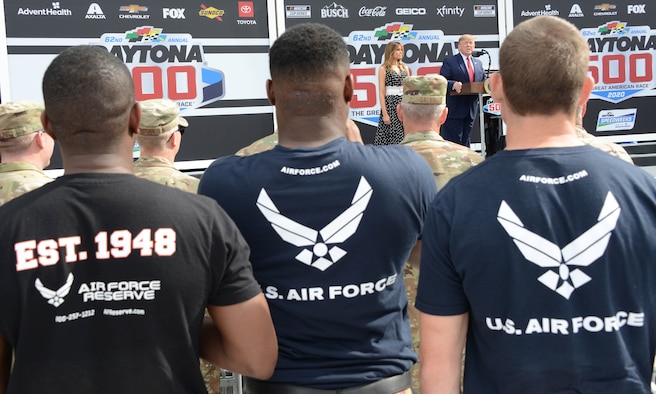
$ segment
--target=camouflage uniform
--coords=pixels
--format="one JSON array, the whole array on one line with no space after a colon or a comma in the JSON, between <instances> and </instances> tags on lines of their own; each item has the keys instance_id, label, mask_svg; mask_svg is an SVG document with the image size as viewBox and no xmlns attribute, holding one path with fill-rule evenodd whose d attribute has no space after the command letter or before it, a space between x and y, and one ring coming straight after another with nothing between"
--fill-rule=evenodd
<instances>
[{"instance_id":1,"label":"camouflage uniform","mask_svg":"<svg viewBox=\"0 0 656 394\"><path fill-rule=\"evenodd\" d=\"M586 130L579 126L576 127L577 136L586 144L592 146L608 153L632 164L634 164L630 156L623 147L617 144L610 142L602 140L587 132Z\"/></svg>"},{"instance_id":2,"label":"camouflage uniform","mask_svg":"<svg viewBox=\"0 0 656 394\"><path fill-rule=\"evenodd\" d=\"M251 144L241 149L234 154L237 156L247 156L266 151L274 148L278 143L278 133L274 132L273 134L269 135L257 140Z\"/></svg>"},{"instance_id":3,"label":"camouflage uniform","mask_svg":"<svg viewBox=\"0 0 656 394\"><path fill-rule=\"evenodd\" d=\"M142 156L134 164L134 171L136 176L147 179L151 181L192 193L196 193L199 185L199 179L195 177L185 174L175 168L171 162L164 158L153 156Z\"/></svg>"},{"instance_id":4,"label":"camouflage uniform","mask_svg":"<svg viewBox=\"0 0 656 394\"><path fill-rule=\"evenodd\" d=\"M17 197L54 180L46 175L36 164L26 162L0 163L0 206ZM0 105L0 140L6 141L42 130L42 126L40 118L43 106L37 102L24 100L11 102Z\"/></svg>"},{"instance_id":5,"label":"camouflage uniform","mask_svg":"<svg viewBox=\"0 0 656 394\"><path fill-rule=\"evenodd\" d=\"M179 116L180 111L177 103L171 100L161 99L154 99L141 102L142 113L142 117L139 129L139 134L143 136L154 136L167 135L171 132L177 130L180 126L187 127L188 123L185 119ZM171 162L163 157L153 156L142 156L135 163L134 171L136 176L158 183L192 193L196 193L198 188L199 180L198 178L185 174L175 168Z\"/></svg>"},{"instance_id":6,"label":"camouflage uniform","mask_svg":"<svg viewBox=\"0 0 656 394\"><path fill-rule=\"evenodd\" d=\"M410 147L422 156L427 162L433 171L438 191L451 179L484 160L478 153L469 148L443 139L436 131L430 131L407 132L401 144ZM437 77L409 77L404 79L402 103L429 105L445 104L447 82L442 76ZM409 303L409 313L413 347L415 351L419 354L419 312L414 306L418 283L419 269L407 263L404 269L404 281ZM420 385L419 374L421 366L420 360L412 367L413 385L413 393L420 393Z\"/></svg>"}]
</instances>

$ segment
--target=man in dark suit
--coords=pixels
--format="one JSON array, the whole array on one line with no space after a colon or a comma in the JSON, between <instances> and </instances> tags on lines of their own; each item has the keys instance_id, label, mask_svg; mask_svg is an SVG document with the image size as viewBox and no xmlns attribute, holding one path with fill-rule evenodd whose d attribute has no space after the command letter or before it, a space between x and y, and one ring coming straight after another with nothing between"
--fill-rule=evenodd
<instances>
[{"instance_id":1,"label":"man in dark suit","mask_svg":"<svg viewBox=\"0 0 656 394\"><path fill-rule=\"evenodd\" d=\"M485 80L485 72L481 61L471 55L475 48L475 36L468 34L464 34L458 40L458 54L444 59L440 74L448 80L448 92L453 93L460 93L464 83L481 82ZM478 112L478 95L455 95L447 94L447 106L449 110L446 122L442 125L441 134L444 139L469 147L470 143L470 134Z\"/></svg>"}]
</instances>

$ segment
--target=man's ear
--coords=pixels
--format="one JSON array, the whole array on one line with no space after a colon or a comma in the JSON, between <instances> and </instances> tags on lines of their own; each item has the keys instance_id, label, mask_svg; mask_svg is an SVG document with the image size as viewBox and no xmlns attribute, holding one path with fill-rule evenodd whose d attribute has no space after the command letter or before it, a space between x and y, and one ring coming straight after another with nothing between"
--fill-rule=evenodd
<instances>
[{"instance_id":1,"label":"man's ear","mask_svg":"<svg viewBox=\"0 0 656 394\"><path fill-rule=\"evenodd\" d=\"M44 131L54 140L56 140L56 136L52 130L52 126L49 118L45 110L41 113L40 119L43 126Z\"/></svg>"},{"instance_id":2,"label":"man's ear","mask_svg":"<svg viewBox=\"0 0 656 394\"><path fill-rule=\"evenodd\" d=\"M490 94L495 103L502 103L504 99L503 92L503 87L502 78L499 72L496 72L490 75L490 86L491 92Z\"/></svg>"},{"instance_id":3,"label":"man's ear","mask_svg":"<svg viewBox=\"0 0 656 394\"><path fill-rule=\"evenodd\" d=\"M589 75L585 79L584 84L582 88L581 95L581 96L579 100L579 106L583 106L583 115L585 114L586 106L586 104L594 87L595 83L593 77Z\"/></svg>"},{"instance_id":4,"label":"man's ear","mask_svg":"<svg viewBox=\"0 0 656 394\"><path fill-rule=\"evenodd\" d=\"M137 135L139 131L139 127L141 119L141 110L140 103L136 102L133 106L130 112L128 127L131 136Z\"/></svg>"},{"instance_id":5,"label":"man's ear","mask_svg":"<svg viewBox=\"0 0 656 394\"><path fill-rule=\"evenodd\" d=\"M440 126L444 124L447 118L448 112L448 107L445 107L440 115L439 120L438 118L438 123Z\"/></svg>"},{"instance_id":6,"label":"man's ear","mask_svg":"<svg viewBox=\"0 0 656 394\"><path fill-rule=\"evenodd\" d=\"M267 79L266 84L266 89L267 97L271 105L275 106L275 96L273 86L273 82L271 79Z\"/></svg>"},{"instance_id":7,"label":"man's ear","mask_svg":"<svg viewBox=\"0 0 656 394\"><path fill-rule=\"evenodd\" d=\"M353 97L354 91L354 83L352 74L349 73L345 80L343 95L344 95L345 102L350 103Z\"/></svg>"},{"instance_id":8,"label":"man's ear","mask_svg":"<svg viewBox=\"0 0 656 394\"><path fill-rule=\"evenodd\" d=\"M397 116L400 121L403 122L404 115L403 112L401 104L397 104L396 111L397 109Z\"/></svg>"}]
</instances>

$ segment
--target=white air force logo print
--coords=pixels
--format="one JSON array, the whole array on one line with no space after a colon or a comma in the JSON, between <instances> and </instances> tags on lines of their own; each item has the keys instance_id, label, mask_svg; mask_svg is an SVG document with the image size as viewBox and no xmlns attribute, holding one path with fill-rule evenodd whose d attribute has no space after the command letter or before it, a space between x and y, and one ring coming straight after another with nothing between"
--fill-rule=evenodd
<instances>
[{"instance_id":1,"label":"white air force logo print","mask_svg":"<svg viewBox=\"0 0 656 394\"><path fill-rule=\"evenodd\" d=\"M283 240L297 247L305 247L296 256L296 260L315 268L324 271L345 256L347 252L335 245L343 242L350 238L357 230L361 220L370 200L373 190L364 177L361 177L357 189L349 207L343 212L319 231L310 228L292 220L281 214L265 190L261 190L257 202L257 206L273 228Z\"/></svg>"},{"instance_id":2,"label":"white air force logo print","mask_svg":"<svg viewBox=\"0 0 656 394\"><path fill-rule=\"evenodd\" d=\"M543 268L558 268L558 273L550 269L538 278L541 283L565 298L569 299L574 290L589 282L591 278L579 268L572 269L569 267L586 267L594 262L605 253L609 240L618 220L621 210L614 196L609 192L599 215L597 223L563 248L526 229L521 221L506 202L502 200L498 213L497 219L523 255L527 260Z\"/></svg>"},{"instance_id":3,"label":"white air force logo print","mask_svg":"<svg viewBox=\"0 0 656 394\"><path fill-rule=\"evenodd\" d=\"M74 278L72 273L69 273L66 282L60 288L56 290L52 290L45 287L41 281L38 277L35 281L35 287L40 293L44 299L48 300L48 303L56 307L60 306L65 300L64 299L68 294L73 284Z\"/></svg>"}]
</instances>

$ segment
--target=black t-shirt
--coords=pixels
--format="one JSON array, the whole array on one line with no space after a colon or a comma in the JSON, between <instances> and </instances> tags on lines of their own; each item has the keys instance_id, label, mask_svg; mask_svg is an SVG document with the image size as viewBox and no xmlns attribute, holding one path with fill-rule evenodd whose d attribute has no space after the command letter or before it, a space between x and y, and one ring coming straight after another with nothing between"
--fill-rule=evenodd
<instances>
[{"instance_id":1,"label":"black t-shirt","mask_svg":"<svg viewBox=\"0 0 656 394\"><path fill-rule=\"evenodd\" d=\"M213 200L160 185L128 175L104 174L81 174L61 177L54 182L14 200L0 208L0 331L15 349L15 362L9 386L12 393L48 392L53 393L198 393L206 391L198 366L198 336L206 304L229 305L247 300L261 291L252 276L248 247L234 224Z\"/></svg>"}]
</instances>

